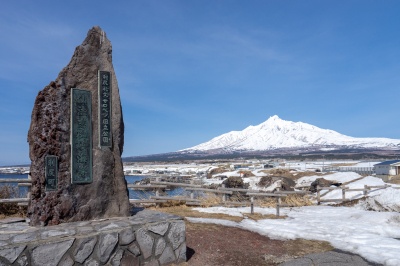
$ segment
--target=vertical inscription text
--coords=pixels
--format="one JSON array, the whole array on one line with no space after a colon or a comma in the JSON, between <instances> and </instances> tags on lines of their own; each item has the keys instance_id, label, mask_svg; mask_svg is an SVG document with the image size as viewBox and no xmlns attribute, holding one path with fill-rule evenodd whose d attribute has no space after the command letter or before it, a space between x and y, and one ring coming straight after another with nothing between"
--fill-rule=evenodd
<instances>
[{"instance_id":1,"label":"vertical inscription text","mask_svg":"<svg viewBox=\"0 0 400 266\"><path fill-rule=\"evenodd\" d=\"M111 109L111 73L107 71L99 71L98 73L99 81L98 79L99 101L99 147L111 147L112 145L111 117L112 114Z\"/></svg>"},{"instance_id":2,"label":"vertical inscription text","mask_svg":"<svg viewBox=\"0 0 400 266\"><path fill-rule=\"evenodd\" d=\"M45 158L45 181L46 179L45 190L48 191L52 191L57 190L58 178L58 157L53 155L47 155Z\"/></svg>"},{"instance_id":3,"label":"vertical inscription text","mask_svg":"<svg viewBox=\"0 0 400 266\"><path fill-rule=\"evenodd\" d=\"M89 91L73 88L71 92L71 161L72 169L71 173L72 183L92 183L92 136L91 113L91 108L92 104L91 97L91 92Z\"/></svg>"}]
</instances>

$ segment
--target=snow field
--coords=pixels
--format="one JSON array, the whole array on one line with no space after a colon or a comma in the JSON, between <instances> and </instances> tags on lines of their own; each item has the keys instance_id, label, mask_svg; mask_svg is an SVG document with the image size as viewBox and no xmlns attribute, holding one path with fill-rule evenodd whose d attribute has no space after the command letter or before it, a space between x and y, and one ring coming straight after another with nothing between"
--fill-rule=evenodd
<instances>
[{"instance_id":1,"label":"snow field","mask_svg":"<svg viewBox=\"0 0 400 266\"><path fill-rule=\"evenodd\" d=\"M250 208L228 208L224 207L194 208L202 212L226 214L245 218L240 222L235 222L218 219L194 218L186 217L191 222L213 223L250 230L269 237L279 239L291 239L300 238L314 240L328 241L336 248L357 254L372 262L388 265L400 265L400 189L393 189L399 185L390 185L394 188L376 189L370 190L366 199L361 199L359 203L352 207L334 207L325 205L290 208L280 208L281 215L288 216L284 219L265 219L257 221L246 219L246 213L250 213ZM298 178L296 187L308 186L318 178L322 177L326 179L343 183L350 182L345 185L351 189L363 189L364 185L373 186L382 186L387 184L380 179L372 176L363 177L353 172L338 172L321 176L315 175ZM182 166L178 165L169 166L162 165L150 167L154 169L164 170L167 168L181 173L205 171L218 167L209 165L186 165ZM339 162L292 162L288 164L288 169L296 168L301 171L305 170L320 169ZM250 171L256 176L243 178L244 182L249 183L250 189L261 189L256 186L262 176L267 175L259 169ZM217 176L221 175L230 176L240 176L239 171L227 171L227 172L214 175L212 179L202 179L207 184L219 184L224 182ZM334 190L324 195L321 199L340 199L342 195L342 190ZM346 199L359 199L363 197L363 191L350 191L346 193ZM276 208L261 208L256 206L254 209L256 213L265 214L275 214ZM366 167L376 163L370 162L355 162L354 167ZM346 160L341 163L348 163Z\"/></svg>"},{"instance_id":2,"label":"snow field","mask_svg":"<svg viewBox=\"0 0 400 266\"><path fill-rule=\"evenodd\" d=\"M390 266L400 264L400 189L386 188L384 189L372 189L368 194L367 199L363 200L353 207L311 206L292 208L281 208L281 215L287 215L286 219L267 219L256 221L246 218L246 213L250 213L250 208L229 208L223 207L195 208L195 210L208 213L221 213L245 218L240 223L220 219L188 218L190 222L213 223L245 229L276 239L294 239L299 238L311 240L319 240L326 241L336 248L359 255L372 262ZM326 179L342 183L349 182L346 186L352 189L357 188L364 188L364 185L373 186L381 186L387 184L380 179L372 176L363 177L356 173L350 172L339 172L321 176ZM301 177L296 184L302 186L309 185L320 176L314 176ZM363 191L350 191L346 193L346 199L357 199L363 197ZM342 197L342 190L335 190L326 194L323 198L329 199ZM255 207L255 212L262 214L275 214L275 208L265 208ZM248 183L254 188L255 180L261 178L260 177L243 178ZM399 187L397 184L392 187Z\"/></svg>"},{"instance_id":3,"label":"snow field","mask_svg":"<svg viewBox=\"0 0 400 266\"><path fill-rule=\"evenodd\" d=\"M339 249L357 254L372 262L379 263L386 265L400 265L400 214L393 212L379 212L367 211L354 207L309 206L308 207L292 208L281 208L281 214L289 216L285 219L268 219L256 221L249 219L245 219L238 223L230 221L215 219L193 218L187 218L191 222L215 223L228 226L232 226L252 231L276 239L294 239L299 238L311 240L320 240L330 242L332 246ZM249 208L235 208L216 207L212 208L195 208L196 210L211 213L223 213L235 216L242 216L250 212ZM255 208L255 212L266 214L275 214L275 208Z\"/></svg>"}]
</instances>

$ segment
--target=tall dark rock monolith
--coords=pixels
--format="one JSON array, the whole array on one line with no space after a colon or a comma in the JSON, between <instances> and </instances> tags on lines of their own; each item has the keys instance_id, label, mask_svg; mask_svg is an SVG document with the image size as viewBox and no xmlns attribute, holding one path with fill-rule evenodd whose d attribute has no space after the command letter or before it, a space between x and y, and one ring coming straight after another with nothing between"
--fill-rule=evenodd
<instances>
[{"instance_id":1,"label":"tall dark rock monolith","mask_svg":"<svg viewBox=\"0 0 400 266\"><path fill-rule=\"evenodd\" d=\"M28 139L30 150L32 187L31 192L31 200L28 207L28 215L31 225L53 225L65 222L79 221L129 215L129 203L128 192L124 175L121 157L124 141L124 125L118 85L112 62L112 45L100 27L93 27L88 33L86 38L81 45L77 47L68 65L59 73L58 77L42 90L37 95L32 113ZM71 183L71 92L73 88L79 88L91 92L92 160L92 181L88 183ZM111 99L111 124L112 142L110 147L100 147L99 142L99 112L98 71L108 71L111 75L111 86L112 90ZM46 189L45 157L50 155L58 156L58 180L55 190Z\"/></svg>"}]
</instances>

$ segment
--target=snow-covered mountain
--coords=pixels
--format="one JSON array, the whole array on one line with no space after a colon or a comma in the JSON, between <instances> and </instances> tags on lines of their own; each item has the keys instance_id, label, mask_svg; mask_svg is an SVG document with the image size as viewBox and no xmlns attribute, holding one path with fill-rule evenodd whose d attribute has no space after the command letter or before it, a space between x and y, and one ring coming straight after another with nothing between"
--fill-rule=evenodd
<instances>
[{"instance_id":1,"label":"snow-covered mountain","mask_svg":"<svg viewBox=\"0 0 400 266\"><path fill-rule=\"evenodd\" d=\"M306 123L286 121L281 119L275 115L264 122L256 126L250 126L241 131L232 131L214 138L209 141L187 149L181 150L180 152L208 151L212 150L237 151L255 151L272 150L286 148L310 148L322 150L327 149L350 148L366 148L370 149L377 148L396 149L400 148L400 139L378 138L356 138L344 135L332 130L322 129Z\"/></svg>"}]
</instances>

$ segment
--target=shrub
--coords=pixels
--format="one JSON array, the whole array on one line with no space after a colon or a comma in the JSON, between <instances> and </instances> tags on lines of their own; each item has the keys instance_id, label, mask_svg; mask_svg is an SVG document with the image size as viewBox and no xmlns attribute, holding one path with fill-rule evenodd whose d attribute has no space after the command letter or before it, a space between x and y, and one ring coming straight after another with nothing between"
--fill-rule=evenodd
<instances>
[{"instance_id":1,"label":"shrub","mask_svg":"<svg viewBox=\"0 0 400 266\"><path fill-rule=\"evenodd\" d=\"M226 188L246 188L248 187L248 183L247 185L244 183L242 178L237 176L232 176L224 180L222 184L224 184Z\"/></svg>"}]
</instances>

